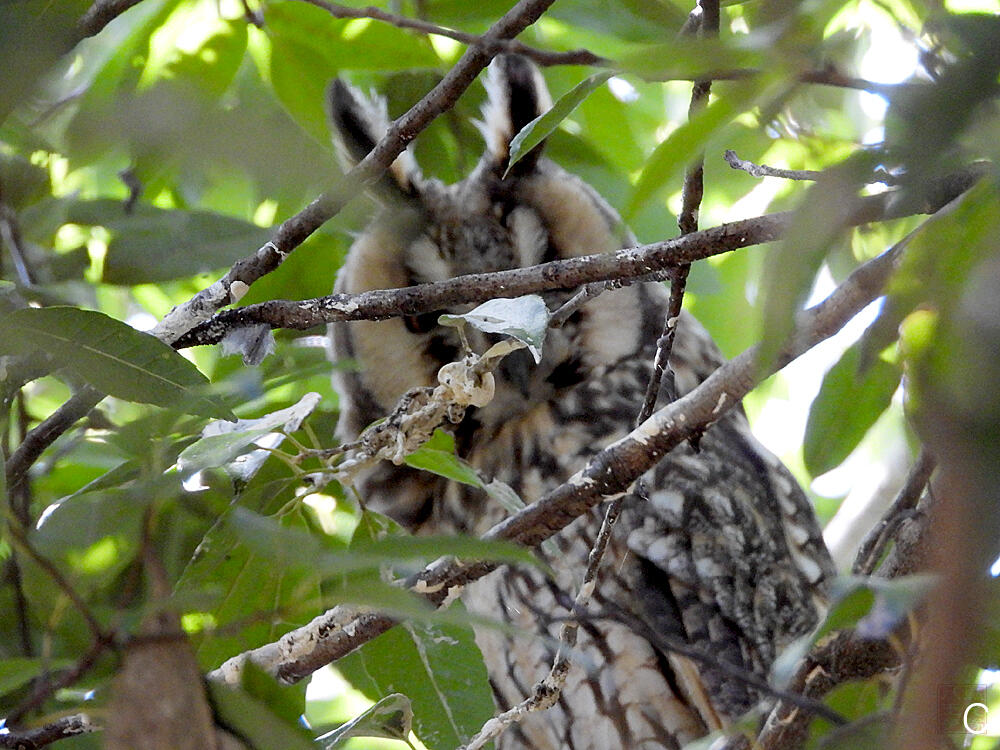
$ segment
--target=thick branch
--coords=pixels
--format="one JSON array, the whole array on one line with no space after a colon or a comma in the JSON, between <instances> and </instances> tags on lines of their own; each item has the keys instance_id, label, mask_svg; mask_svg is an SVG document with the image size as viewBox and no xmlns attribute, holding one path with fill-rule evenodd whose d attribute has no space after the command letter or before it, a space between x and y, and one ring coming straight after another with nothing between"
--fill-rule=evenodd
<instances>
[{"instance_id":1,"label":"thick branch","mask_svg":"<svg viewBox=\"0 0 1000 750\"><path fill-rule=\"evenodd\" d=\"M596 454L583 470L533 504L501 522L484 536L488 539L509 539L532 547L551 536L603 500L621 492L676 445L715 422L766 377L823 340L838 332L856 313L880 295L900 252L898 247L861 266L823 302L798 316L796 332L782 349L771 371L758 371L755 346L721 367L695 390L662 409L628 435ZM277 641L231 659L212 675L233 681L248 658L288 682L297 681L346 654L395 625L393 619L368 612L357 616L344 608L335 608ZM424 594L435 606L444 601L453 588L477 579L497 567L488 563L464 564L442 558L407 580L405 585Z\"/></svg>"},{"instance_id":2,"label":"thick branch","mask_svg":"<svg viewBox=\"0 0 1000 750\"><path fill-rule=\"evenodd\" d=\"M336 294L304 301L275 300L222 312L182 336L173 343L176 348L218 343L231 329L262 324L275 328L305 329L335 321L377 319L431 312L464 303L477 303L498 297L513 297L554 289L571 289L588 283L616 279L635 279L734 250L779 239L790 224L793 212L783 212L725 224L676 238L644 246L550 262L541 265L486 274L470 274L445 281L398 289L369 291L354 295ZM960 180L953 175L930 189L935 197L934 204L911 200L898 191L859 198L846 214L848 227L935 210L968 189L981 174L970 168Z\"/></svg>"}]
</instances>

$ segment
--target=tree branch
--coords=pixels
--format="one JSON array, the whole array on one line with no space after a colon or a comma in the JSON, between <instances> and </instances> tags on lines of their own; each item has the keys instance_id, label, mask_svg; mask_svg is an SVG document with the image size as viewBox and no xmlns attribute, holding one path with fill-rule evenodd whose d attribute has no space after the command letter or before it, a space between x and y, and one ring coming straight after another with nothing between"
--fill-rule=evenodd
<instances>
[{"instance_id":1,"label":"tree branch","mask_svg":"<svg viewBox=\"0 0 1000 750\"><path fill-rule=\"evenodd\" d=\"M782 212L729 223L680 237L643 246L549 262L540 265L484 274L471 274L444 281L398 289L369 291L358 294L335 294L303 301L273 300L219 313L173 341L176 348L219 343L232 329L263 324L274 328L305 329L335 321L377 319L431 312L459 304L481 302L497 297L513 297L554 289L571 289L591 282L647 278L651 274L737 249L777 240L789 226L794 212ZM845 226L853 226L935 210L962 193L983 174L980 169L970 168L931 187L933 202L897 190L858 198L846 212Z\"/></svg>"},{"instance_id":2,"label":"tree branch","mask_svg":"<svg viewBox=\"0 0 1000 750\"><path fill-rule=\"evenodd\" d=\"M100 730L85 713L62 717L41 727L19 731L12 731L0 734L0 748L12 748L16 750L37 750L60 740L79 735L94 732Z\"/></svg>"},{"instance_id":3,"label":"tree branch","mask_svg":"<svg viewBox=\"0 0 1000 750\"><path fill-rule=\"evenodd\" d=\"M104 398L103 394L89 387L83 387L47 418L30 431L5 463L5 468L8 490L12 495L27 479L28 471L41 454L46 449L80 419L85 416Z\"/></svg>"},{"instance_id":4,"label":"tree branch","mask_svg":"<svg viewBox=\"0 0 1000 750\"><path fill-rule=\"evenodd\" d=\"M596 454L580 472L533 504L493 527L483 538L512 540L532 547L557 532L604 499L616 496L676 445L712 424L767 376L841 329L855 314L881 294L902 250L902 243L860 267L822 303L799 314L795 331L767 372L758 370L756 346L726 363L692 392L663 408L629 434ZM314 619L310 624L290 632L277 641L232 658L212 673L213 678L236 681L244 663L249 660L287 682L296 682L394 626L393 619L374 613L356 613L339 606ZM439 606L456 588L485 575L498 566L490 563L461 563L444 558L405 580L405 585Z\"/></svg>"},{"instance_id":5,"label":"tree branch","mask_svg":"<svg viewBox=\"0 0 1000 750\"><path fill-rule=\"evenodd\" d=\"M817 180L823 172L812 170L791 170L771 167L764 165L759 165L739 158L734 150L726 150L724 156L725 162L735 169L744 171L754 177L761 178L770 176L794 180Z\"/></svg>"},{"instance_id":6,"label":"tree branch","mask_svg":"<svg viewBox=\"0 0 1000 750\"><path fill-rule=\"evenodd\" d=\"M96 0L78 22L78 27L81 34L86 37L95 36L110 22L133 6L138 4L142 0Z\"/></svg>"},{"instance_id":7,"label":"tree branch","mask_svg":"<svg viewBox=\"0 0 1000 750\"><path fill-rule=\"evenodd\" d=\"M911 468L903 484L889 508L875 527L871 529L858 550L851 572L857 575L872 575L888 543L901 522L912 512L928 484L936 463L926 448L922 448L915 463Z\"/></svg>"},{"instance_id":8,"label":"tree branch","mask_svg":"<svg viewBox=\"0 0 1000 750\"><path fill-rule=\"evenodd\" d=\"M488 38L488 34L482 36L448 28L419 19L411 18L387 12L376 7L353 8L321 0L301 0L323 9L336 18L362 18L378 20L399 28L408 29L449 38L468 46L479 47L492 56L501 53L516 53L529 58L541 66L568 65L610 65L612 61L584 49L557 52L531 47L513 39Z\"/></svg>"}]
</instances>

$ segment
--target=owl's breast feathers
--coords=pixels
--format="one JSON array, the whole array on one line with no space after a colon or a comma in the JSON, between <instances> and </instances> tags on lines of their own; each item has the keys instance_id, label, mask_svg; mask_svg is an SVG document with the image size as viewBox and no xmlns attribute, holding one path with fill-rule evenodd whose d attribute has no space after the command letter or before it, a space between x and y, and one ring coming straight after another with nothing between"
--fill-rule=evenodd
<instances>
[{"instance_id":1,"label":"owl's breast feathers","mask_svg":"<svg viewBox=\"0 0 1000 750\"><path fill-rule=\"evenodd\" d=\"M786 468L753 439L741 409L732 410L706 431L697 452L685 444L666 456L644 475L649 499L627 498L594 600L595 618L585 621L578 651L581 661L556 708L529 719L499 741L501 747L675 747L741 714L762 697L719 667L677 655L670 644L682 643L737 668L764 676L779 649L814 625L832 565L809 502ZM537 69L520 57L502 56L494 63L484 117L487 152L469 179L450 187L422 177L409 155L400 158L378 189L386 205L381 215L354 243L336 286L343 293L395 287L613 250L635 244L613 209L586 183L542 158L540 146L505 177L510 138L545 108L549 98ZM548 337L540 365L521 351L498 368L496 396L490 404L470 411L454 431L461 452L486 479L506 482L527 502L534 501L578 471L594 452L629 433L643 397L669 298L663 285L646 283L606 292L591 300ZM513 641L493 630L478 633L499 704L506 707L523 699L552 663L551 643L538 638L539 629L553 635L576 587L600 519L596 513L583 517L556 536L555 582L536 572L500 570L470 588L468 604L523 629L526 635ZM461 354L453 330L437 326L436 314L332 325L333 356L357 365L335 371L343 406L338 432L347 441L388 412L407 389L433 383L438 369ZM369 506L389 513L413 530L483 532L507 513L482 492L423 473L383 463L364 473L357 485ZM344 154L359 159L385 129L385 109L340 82L331 88L331 103ZM722 362L721 356L705 329L685 313L679 321L672 363L678 393L691 390ZM569 297L568 290L545 293L550 310Z\"/></svg>"}]
</instances>

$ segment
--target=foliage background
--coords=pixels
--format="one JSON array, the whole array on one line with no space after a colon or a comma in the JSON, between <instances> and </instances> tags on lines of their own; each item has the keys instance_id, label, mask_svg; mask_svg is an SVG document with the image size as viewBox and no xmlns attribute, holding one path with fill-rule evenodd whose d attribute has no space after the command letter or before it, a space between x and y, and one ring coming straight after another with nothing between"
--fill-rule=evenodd
<instances>
[{"instance_id":1,"label":"foliage background","mask_svg":"<svg viewBox=\"0 0 1000 750\"><path fill-rule=\"evenodd\" d=\"M6 319L27 304L96 310L145 330L269 239L271 227L295 214L340 175L323 112L324 88L338 74L386 94L391 115L403 113L438 80L463 51L458 43L366 19L340 20L313 4L288 0L251 3L259 28L236 0L144 0L92 37L80 39L75 25L90 3L5 2L0 20L0 101L0 206L3 224L0 310ZM879 164L925 179L978 158L995 158L996 24L987 16L948 15L977 9L915 0L731 4L724 7L722 58L670 42L691 8L667 0L561 1L519 38L532 46L563 52L581 47L624 63L626 72L594 91L552 134L546 153L625 211L643 243L675 236L681 178L690 153L705 151L704 226L800 206L801 261L779 247L732 252L694 266L686 302L730 357L762 339L815 289L814 298L926 220L915 216L829 233L805 211L831 209L846 193L809 193L801 182L755 179L724 164L726 148L753 162L811 170ZM194 409L147 405L148 398L111 398L54 444L33 468L28 486L9 491L0 606L0 703L12 708L32 701L32 689L76 664L82 673L37 703L34 721L92 704L106 711L115 650L93 648L92 617L121 644L155 601L143 584L143 551L155 550L203 669L272 639L338 601L367 601L409 612L376 586L380 564L412 566L435 553L421 548L406 558L376 548L365 567L345 567L336 553L377 539L387 531L331 486L304 491L304 475L319 464L303 450L332 446L337 404L318 331L277 331L277 351L256 368L205 347L184 352L210 381L214 407L251 419L293 406L310 392L321 396L307 423L249 478L235 480L222 469L235 453L196 463L197 477L173 468L207 421ZM806 484L852 457L838 480L815 485L818 511L829 520L870 464L885 464L889 486L856 494L892 496L920 440L904 422L899 380L905 358L923 396L945 404L958 392L961 415L981 410L983 456L996 446L996 399L983 390L995 367L995 307L983 306L985 348L970 351L960 303L994 255L996 193L984 189L960 220L943 220L901 274L896 290L899 318L919 306L941 315L930 346L899 352L891 335L877 343L891 347L862 381L853 375L862 348L854 346L824 382L803 443L805 418L822 374L861 333L860 327L805 366L769 380L747 402L756 426ZM412 664L393 676L353 655L341 669L370 698L397 690L416 700L418 733L429 746L444 747L476 728L490 701L474 649L467 643L453 671ZM39 329L33 351L9 332L3 351L3 450L8 459L28 432L90 378L74 354L48 347ZM242 303L328 294L352 236L371 214L372 202L359 198L307 240L278 270L253 285ZM797 75L810 70L856 71L888 57L876 53L894 37L943 65L938 99L893 93L886 128L871 94L843 87L794 84ZM474 125L485 95L477 84L415 140L414 151L424 171L450 183L470 171L482 147ZM731 114L684 136L690 91L688 79L726 62L763 71L746 81L716 81L715 96L737 103ZM480 34L510 6L504 2L427 1L387 6L442 25ZM468 682L447 689L450 699L479 701L444 713L469 717L469 726L439 727L430 716L442 713L417 692L429 680ZM310 702L305 713L317 730L346 720L359 706L343 696ZM544 73L556 99L594 72L583 66L554 66ZM421 643L420 627L441 628L467 642L468 628L438 621L392 634L391 654ZM273 725L293 726L304 696L300 685L286 713L271 707ZM910 404L932 437L943 422L932 406ZM263 680L246 689L255 700L276 701ZM996 552L985 542L972 564L980 573ZM64 746L97 747L98 739L65 739ZM127 211L131 180L142 187L138 201ZM332 557L319 567L296 548ZM20 527L38 558L18 546ZM885 151L864 150L886 137Z\"/></svg>"}]
</instances>

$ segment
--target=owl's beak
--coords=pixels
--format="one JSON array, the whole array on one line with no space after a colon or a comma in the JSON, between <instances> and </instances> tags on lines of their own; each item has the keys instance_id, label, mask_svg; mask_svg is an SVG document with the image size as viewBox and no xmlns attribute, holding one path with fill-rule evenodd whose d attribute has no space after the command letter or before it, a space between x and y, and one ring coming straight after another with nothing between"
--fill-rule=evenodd
<instances>
[{"instance_id":1,"label":"owl's beak","mask_svg":"<svg viewBox=\"0 0 1000 750\"><path fill-rule=\"evenodd\" d=\"M500 378L527 399L531 397L532 382L538 370L538 366L526 348L512 353L503 359L498 369L498 374Z\"/></svg>"}]
</instances>

